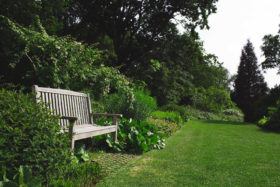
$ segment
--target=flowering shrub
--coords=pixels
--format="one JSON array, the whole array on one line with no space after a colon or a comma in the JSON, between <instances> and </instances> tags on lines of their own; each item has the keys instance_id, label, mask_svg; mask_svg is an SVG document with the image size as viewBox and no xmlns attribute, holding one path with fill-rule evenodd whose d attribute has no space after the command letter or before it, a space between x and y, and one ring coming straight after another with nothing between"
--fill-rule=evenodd
<instances>
[{"instance_id":1,"label":"flowering shrub","mask_svg":"<svg viewBox=\"0 0 280 187\"><path fill-rule=\"evenodd\" d=\"M1 66L0 71L2 82L9 83L19 84L29 88L34 84L46 87L63 88L81 91L90 91L96 99L109 93L111 88L124 93L129 101L134 101L133 91L130 87L130 83L126 77L120 73L118 69L104 66L104 59L101 51L95 49L91 46L84 45L75 41L69 37L63 37L49 36L41 25L38 18L37 24L40 32L25 28L11 21L4 16L0 16L0 49L5 51L0 51Z\"/></svg>"}]
</instances>

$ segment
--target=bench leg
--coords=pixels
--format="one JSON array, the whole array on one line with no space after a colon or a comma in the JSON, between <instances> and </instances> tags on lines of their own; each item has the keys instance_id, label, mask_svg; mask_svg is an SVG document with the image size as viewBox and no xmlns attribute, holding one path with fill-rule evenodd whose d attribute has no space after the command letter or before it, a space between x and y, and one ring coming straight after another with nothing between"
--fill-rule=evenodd
<instances>
[{"instance_id":1,"label":"bench leg","mask_svg":"<svg viewBox=\"0 0 280 187\"><path fill-rule=\"evenodd\" d=\"M71 148L74 152L74 147L75 141L73 137L72 136L71 143Z\"/></svg>"},{"instance_id":2,"label":"bench leg","mask_svg":"<svg viewBox=\"0 0 280 187\"><path fill-rule=\"evenodd\" d=\"M115 136L115 142L117 142L117 136L118 130L117 117L114 117L113 120L113 125L117 126L116 127Z\"/></svg>"},{"instance_id":3,"label":"bench leg","mask_svg":"<svg viewBox=\"0 0 280 187\"><path fill-rule=\"evenodd\" d=\"M117 128L115 134L115 135L114 139L115 137L115 142L117 142Z\"/></svg>"},{"instance_id":4,"label":"bench leg","mask_svg":"<svg viewBox=\"0 0 280 187\"><path fill-rule=\"evenodd\" d=\"M74 152L74 146L75 142L74 138L74 134L73 134L75 126L75 121L68 121L70 122L69 127L69 137L71 140L71 148Z\"/></svg>"}]
</instances>

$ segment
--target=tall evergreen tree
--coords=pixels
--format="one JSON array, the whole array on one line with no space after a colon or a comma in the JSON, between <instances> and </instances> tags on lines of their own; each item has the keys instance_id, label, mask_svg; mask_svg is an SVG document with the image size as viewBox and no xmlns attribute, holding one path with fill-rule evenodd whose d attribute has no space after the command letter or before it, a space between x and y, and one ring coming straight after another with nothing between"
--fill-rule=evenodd
<instances>
[{"instance_id":1,"label":"tall evergreen tree","mask_svg":"<svg viewBox=\"0 0 280 187\"><path fill-rule=\"evenodd\" d=\"M260 71L258 67L257 60L252 43L248 40L242 51L240 62L237 75L235 82L234 88L234 92L232 94L232 100L236 102L237 106L244 112L245 117L245 121L249 122L253 122L257 120L254 113L255 108L254 107L254 103L264 95L268 92L267 84L264 82L264 78Z\"/></svg>"}]
</instances>

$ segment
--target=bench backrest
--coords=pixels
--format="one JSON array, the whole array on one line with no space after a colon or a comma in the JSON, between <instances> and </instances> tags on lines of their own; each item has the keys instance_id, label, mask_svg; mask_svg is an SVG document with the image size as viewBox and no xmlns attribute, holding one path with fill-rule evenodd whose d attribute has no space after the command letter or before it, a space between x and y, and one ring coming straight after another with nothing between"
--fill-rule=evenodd
<instances>
[{"instance_id":1,"label":"bench backrest","mask_svg":"<svg viewBox=\"0 0 280 187\"><path fill-rule=\"evenodd\" d=\"M53 115L67 116L74 117L78 117L78 120L76 121L76 125L87 124L92 124L91 109L90 98L89 94L81 93L68 90L58 89L39 87L36 85L34 85L34 89L36 94L36 101L45 103L50 110L51 110ZM64 126L65 127L69 125L69 124L68 120L62 119L60 119L60 125Z\"/></svg>"}]
</instances>

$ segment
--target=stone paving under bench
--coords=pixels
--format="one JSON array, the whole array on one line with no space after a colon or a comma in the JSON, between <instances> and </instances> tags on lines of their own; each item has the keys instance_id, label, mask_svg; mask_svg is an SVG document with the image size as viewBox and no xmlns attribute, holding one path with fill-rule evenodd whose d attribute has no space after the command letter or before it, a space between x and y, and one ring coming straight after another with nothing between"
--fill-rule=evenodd
<instances>
[{"instance_id":1,"label":"stone paving under bench","mask_svg":"<svg viewBox=\"0 0 280 187\"><path fill-rule=\"evenodd\" d=\"M110 153L100 152L102 153L97 153L97 155L92 160L100 164L102 168L108 176L116 173L121 169L125 168L131 160L137 157L137 156L132 154L118 153Z\"/></svg>"}]
</instances>

